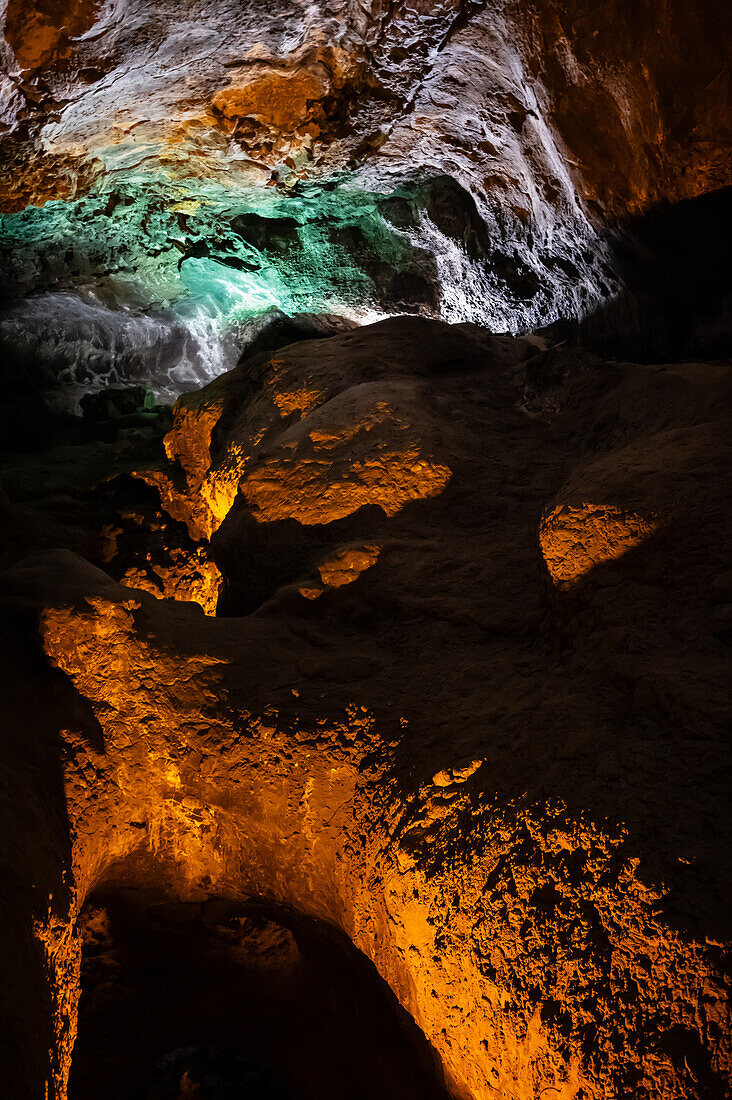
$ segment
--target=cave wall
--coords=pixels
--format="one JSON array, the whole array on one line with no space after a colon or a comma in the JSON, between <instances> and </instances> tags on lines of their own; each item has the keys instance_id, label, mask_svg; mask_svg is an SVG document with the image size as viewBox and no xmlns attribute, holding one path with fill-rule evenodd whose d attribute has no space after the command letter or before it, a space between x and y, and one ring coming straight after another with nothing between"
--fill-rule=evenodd
<instances>
[{"instance_id":1,"label":"cave wall","mask_svg":"<svg viewBox=\"0 0 732 1100\"><path fill-rule=\"evenodd\" d=\"M607 5L449 2L402 5L269 6L263 19L261 5L188 5L183 20L178 5L130 3L40 5L30 13L10 3L4 13L2 131L4 236L20 256L24 274L7 277L4 294L14 298L41 291L44 278L28 281L27 270L51 268L56 285L85 286L104 299L105 280L132 269L134 289L124 286L117 300L134 310L159 308L192 291L178 282L176 247L216 265L202 276L211 285L229 276L238 246L217 250L209 239L218 232L225 198L240 212L293 219L323 238L307 245L295 264L312 282L309 308L366 317L415 310L454 321L471 320L513 332L589 314L616 295L627 279L606 229L663 203L696 196L729 184L729 73L724 59L730 19L724 4ZM276 304L290 313L304 307L287 249L273 258L239 257L238 275L251 272L248 314ZM71 246L66 271L59 257L85 218L101 236L96 254ZM408 221L385 220L378 198L405 195L412 207ZM190 325L193 359L220 354L224 338L201 339ZM378 265L390 242L404 276L391 280ZM62 305L49 300L44 317L60 328L53 343L64 346ZM9 219L30 204L44 207L28 224ZM31 340L41 321L31 314L23 319ZM422 187L449 183L431 202ZM318 274L329 255L337 269ZM159 197L151 217L147 195ZM130 213L139 221L130 239Z\"/></svg>"},{"instance_id":2,"label":"cave wall","mask_svg":"<svg viewBox=\"0 0 732 1100\"><path fill-rule=\"evenodd\" d=\"M2 11L0 111L2 305L0 339L12 391L27 390L33 432L53 442L33 400L46 389L69 410L86 390L136 380L177 405L146 438L63 420L58 450L10 459L3 471L3 613L7 631L2 735L9 790L3 834L7 1082L16 1097L64 1099L76 1032L82 907L110 869L129 858L180 899L261 895L337 926L372 961L433 1046L456 1098L583 1096L719 1099L729 1086L728 918L720 888L729 876L724 743L729 707L723 684L732 597L727 563L728 390L723 365L621 366L533 338L490 337L564 322L552 342L583 326L651 332L636 298L655 280L654 253L683 264L673 246L684 202L708 202L705 233L715 235L729 178L727 6L714 2L360 3L121 2L11 2ZM633 234L652 257L645 267L618 243ZM351 323L394 313L420 314L353 332ZM668 289L666 317L686 295L682 284ZM671 211L660 248L650 219ZM150 530L168 557L148 561ZM695 347L674 336L670 359ZM70 547L21 563L28 550ZM272 318L290 337L270 343Z\"/></svg>"},{"instance_id":3,"label":"cave wall","mask_svg":"<svg viewBox=\"0 0 732 1100\"><path fill-rule=\"evenodd\" d=\"M436 1051L452 1096L529 1100L550 1090L567 1100L593 1095L722 1100L730 1080L728 762L730 599L729 542L729 383L725 364L651 366L611 363L569 348L547 351L536 338L493 337L477 326L449 326L423 318L398 318L262 353L177 403L163 461L138 457L135 480L157 488L160 509L189 531L187 570L206 544L226 583L216 616L189 600L156 598L155 587L114 573L114 521L97 534L97 568L47 534L38 485L53 475L54 451L26 473L26 504L9 509L19 540L0 583L6 637L4 755L9 788L0 835L7 882L3 968L12 996L4 1001L3 1052L15 1097L33 1099L44 1081L55 1100L64 1100L76 1033L83 905L127 861L140 883L181 903L268 901L334 924L370 959ZM95 522L95 478L66 490ZM92 556L94 527L79 544Z\"/></svg>"},{"instance_id":4,"label":"cave wall","mask_svg":"<svg viewBox=\"0 0 732 1100\"><path fill-rule=\"evenodd\" d=\"M619 217L646 212L656 204L693 198L730 184L730 93L729 44L732 24L727 6L701 2L630 5L618 0L601 6L588 2L537 4L527 18L525 5L515 4L516 18L527 27L531 43L530 69L548 91L550 118L562 137L580 181L581 194L604 216Z\"/></svg>"}]
</instances>

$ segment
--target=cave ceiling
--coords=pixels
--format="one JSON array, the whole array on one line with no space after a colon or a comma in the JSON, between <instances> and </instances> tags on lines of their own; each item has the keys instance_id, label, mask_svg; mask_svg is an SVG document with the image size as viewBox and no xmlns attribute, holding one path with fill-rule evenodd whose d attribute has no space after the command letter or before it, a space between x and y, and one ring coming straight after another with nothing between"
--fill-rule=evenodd
<instances>
[{"instance_id":1,"label":"cave ceiling","mask_svg":"<svg viewBox=\"0 0 732 1100\"><path fill-rule=\"evenodd\" d=\"M168 397L233 365L250 322L269 310L341 314L362 321L405 311L484 324L496 331L518 332L589 313L618 293L622 280L607 231L619 219L724 186L730 180L725 52L726 5L703 2L638 7L629 18L622 3L425 1L415 3L191 2L10 0L5 9L0 102L2 296L11 303L0 321L3 346L23 347L76 393L91 383L141 378ZM133 349L142 341L152 351L143 367Z\"/></svg>"}]
</instances>

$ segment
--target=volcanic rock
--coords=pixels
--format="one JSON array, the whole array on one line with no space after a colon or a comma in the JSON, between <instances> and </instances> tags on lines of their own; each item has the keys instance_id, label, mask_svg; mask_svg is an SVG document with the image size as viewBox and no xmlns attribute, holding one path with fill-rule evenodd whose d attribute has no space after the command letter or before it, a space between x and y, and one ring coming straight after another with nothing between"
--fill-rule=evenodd
<instances>
[{"instance_id":1,"label":"volcanic rock","mask_svg":"<svg viewBox=\"0 0 732 1100\"><path fill-rule=\"evenodd\" d=\"M249 612L223 619L123 586L68 551L35 555L3 575L4 614L22 627L5 660L7 823L2 832L12 887L6 898L4 970L13 1017L3 1028L13 1095L28 1097L49 1074L62 1096L75 1032L80 910L96 883L129 875L180 900L266 898L338 926L373 962L437 1051L451 1092L471 1097L558 1095L722 1096L732 1064L725 964L729 927L723 892L730 850L724 748L729 715L727 646L712 624L729 532L727 370L721 365L637 366L556 350L542 382L534 342L493 337L473 327L400 319L256 358L178 407L170 451L184 466L187 484L170 500L191 524L217 524L218 561ZM358 436L363 394L399 413L370 427L398 486L414 449L451 476L416 495L374 491L360 448L320 452L322 437ZM313 526L304 487L293 494L291 455L308 433L322 461L310 484L320 500L344 501L344 469L356 480L351 512L338 505ZM258 590L222 563L251 554L246 535L254 528L280 558ZM265 447L266 491L248 472L259 447Z\"/></svg>"},{"instance_id":2,"label":"volcanic rock","mask_svg":"<svg viewBox=\"0 0 732 1100\"><path fill-rule=\"evenodd\" d=\"M722 0L502 0L267 0L124 0L8 0L0 12L0 334L5 406L0 417L0 679L3 795L0 801L0 1091L16 1100L93 1100L257 1089L315 1100L536 1100L722 1100L732 1089L729 763L731 293L724 233L730 202L730 10Z\"/></svg>"}]
</instances>

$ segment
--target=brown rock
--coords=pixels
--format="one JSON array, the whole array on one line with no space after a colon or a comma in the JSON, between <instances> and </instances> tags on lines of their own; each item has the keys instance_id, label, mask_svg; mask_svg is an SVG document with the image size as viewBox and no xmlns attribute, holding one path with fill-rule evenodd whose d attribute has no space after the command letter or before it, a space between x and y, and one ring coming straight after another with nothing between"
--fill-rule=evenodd
<instances>
[{"instance_id":1,"label":"brown rock","mask_svg":"<svg viewBox=\"0 0 732 1100\"><path fill-rule=\"evenodd\" d=\"M68 552L34 557L3 576L4 615L18 627L2 667L8 821L0 831L11 885L3 918L4 974L13 1016L2 1032L13 1048L6 1077L20 1098L48 1079L62 1096L73 1044L78 990L78 921L84 900L101 877L166 890L176 902L259 897L332 922L370 958L438 1052L453 1093L477 1098L599 1095L720 1096L732 1065L724 951L731 935L722 890L731 851L724 758L729 714L726 643L712 629L709 575L724 575L730 505L724 453L730 425L723 370L690 364L669 368L606 364L589 358L551 377L551 401L537 417L523 412L525 343L407 318L287 350L280 376L294 393L312 378L320 420L333 402L341 440L350 391L380 386L408 433L448 465L452 476L440 492L317 525L249 516L260 533L288 529L293 584L351 547L381 547L377 566L311 600L271 598L247 615L220 619L125 588ZM241 368L221 384L220 455L265 444L277 455L291 429L272 396L284 390L267 359L243 382ZM547 599L536 569L540 516L554 576L584 592L560 651L544 625L564 616L561 600ZM628 528L612 526L630 514L662 516L668 526L614 558L612 584L603 584L606 546L626 545ZM215 481L217 454L204 470L205 432L187 452L181 415L177 446L199 478ZM560 505L574 518L589 499L598 518L583 543L582 528L550 521ZM193 478L179 505L199 515ZM303 429L314 412L307 407L287 414ZM328 501L328 466L313 484ZM342 466L332 463L333 485L341 486ZM233 507L251 508L243 493Z\"/></svg>"}]
</instances>

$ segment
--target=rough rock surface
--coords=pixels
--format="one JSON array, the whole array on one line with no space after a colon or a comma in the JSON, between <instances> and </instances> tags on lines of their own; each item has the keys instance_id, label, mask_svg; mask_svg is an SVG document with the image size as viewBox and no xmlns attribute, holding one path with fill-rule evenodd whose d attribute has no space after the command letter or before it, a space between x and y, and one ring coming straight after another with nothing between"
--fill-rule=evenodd
<instances>
[{"instance_id":1,"label":"rough rock surface","mask_svg":"<svg viewBox=\"0 0 732 1100\"><path fill-rule=\"evenodd\" d=\"M584 0L468 0L273 2L180 3L143 1L12 3L4 6L0 85L0 204L16 261L4 260L6 294L20 298L31 289L49 297L17 304L0 321L55 369L70 358L95 375L106 370L110 340L126 344L129 374L147 383L135 352L140 340L156 346L157 373L177 372L176 393L233 361L207 310L233 269L240 273L232 301L254 314L274 304L292 313L315 309L373 319L379 315L415 311L513 332L592 313L627 281L606 233L616 220L730 185L729 5L717 0L672 0L660 5ZM69 301L54 297L58 288L75 291ZM217 305L229 318L232 295Z\"/></svg>"},{"instance_id":2,"label":"rough rock surface","mask_svg":"<svg viewBox=\"0 0 732 1100\"><path fill-rule=\"evenodd\" d=\"M97 884L129 876L180 901L261 897L337 925L373 962L437 1051L454 1097L723 1098L732 1078L727 972L730 829L725 745L729 716L729 385L729 365L636 366L420 319L397 320L263 354L179 404L166 448L173 465L137 471L157 483L172 520L211 534L211 552L226 581L226 618L118 584L71 551L41 552L13 566L1 578L8 647L3 663L3 857L8 883L3 899L5 1085L13 1097L64 1096L75 1033L84 901Z\"/></svg>"},{"instance_id":3,"label":"rough rock surface","mask_svg":"<svg viewBox=\"0 0 732 1100\"><path fill-rule=\"evenodd\" d=\"M0 351L5 364L0 453L0 588L3 797L0 801L1 1092L19 1100L95 1100L109 1078L115 1027L82 1029L71 1074L81 991L103 1001L118 960L107 909L134 895L141 927L175 911L180 959L188 921L222 971L274 954L282 976L314 928L363 952L399 1000L382 1016L371 1055L400 1048L393 1095L467 1100L722 1099L732 1087L729 969L728 671L732 624L729 362L647 365L606 361L556 342L577 330L631 341L634 356L724 354L731 299L717 271L730 182L730 6L719 0L267 0L7 0L0 8ZM218 1054L175 1050L161 1072L188 1095L197 1058L225 1077L233 1068ZM254 898L270 923L223 946L209 914L248 912ZM115 1022L139 1050L118 979ZM165 1009L162 988L144 978L138 996ZM111 1073L124 1100L140 1082Z\"/></svg>"},{"instance_id":4,"label":"rough rock surface","mask_svg":"<svg viewBox=\"0 0 732 1100\"><path fill-rule=\"evenodd\" d=\"M4 10L4 125L9 133L33 133L45 157L73 157L83 166L97 159L109 170L153 157L186 174L230 170L265 182L272 169L308 172L326 163L334 168L370 157L398 159L456 156L463 171L489 176L491 158L501 165L492 187L513 190L507 167L535 183L534 203L553 199L541 186L566 188L560 141L575 160L591 196L616 213L644 207L656 199L687 197L729 183L728 55L729 13L725 5L705 2L666 3L661 10L617 0L601 9L586 0L559 0L478 4L457 0L427 0L416 5L369 3L268 4L188 5L183 18L177 4L68 2L24 4L11 0ZM43 156L26 171L43 172Z\"/></svg>"}]
</instances>

